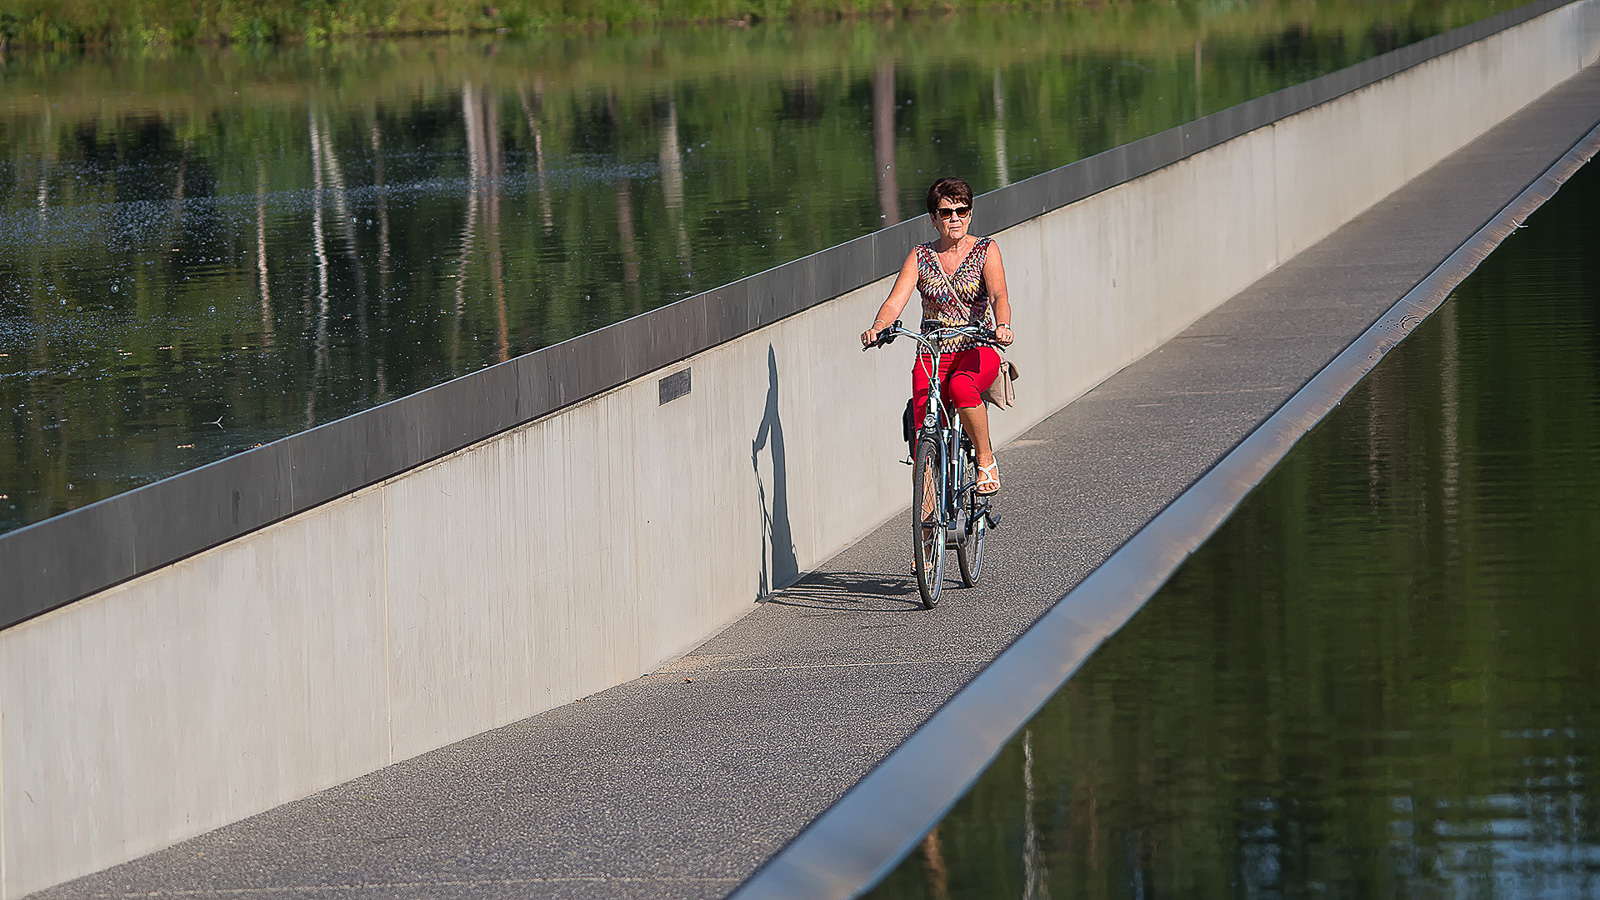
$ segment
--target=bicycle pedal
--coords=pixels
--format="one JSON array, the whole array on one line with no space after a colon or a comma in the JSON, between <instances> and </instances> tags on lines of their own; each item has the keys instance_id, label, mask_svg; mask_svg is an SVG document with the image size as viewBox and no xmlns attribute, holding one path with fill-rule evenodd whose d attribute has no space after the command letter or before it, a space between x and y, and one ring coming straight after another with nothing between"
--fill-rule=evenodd
<instances>
[{"instance_id":1,"label":"bicycle pedal","mask_svg":"<svg viewBox=\"0 0 1600 900\"><path fill-rule=\"evenodd\" d=\"M999 525L1002 517L1000 515L988 510L986 510L984 514L987 520L989 528L994 528Z\"/></svg>"}]
</instances>

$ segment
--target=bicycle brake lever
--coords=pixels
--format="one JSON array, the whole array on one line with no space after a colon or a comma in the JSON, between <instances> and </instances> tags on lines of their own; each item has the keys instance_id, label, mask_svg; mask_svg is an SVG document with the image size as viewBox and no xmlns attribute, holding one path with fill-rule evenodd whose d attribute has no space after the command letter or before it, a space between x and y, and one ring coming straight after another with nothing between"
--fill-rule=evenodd
<instances>
[{"instance_id":1,"label":"bicycle brake lever","mask_svg":"<svg viewBox=\"0 0 1600 900\"><path fill-rule=\"evenodd\" d=\"M877 347L882 347L892 343L901 327L901 320L895 320L893 323L885 327L879 334L877 339L863 346L863 351Z\"/></svg>"}]
</instances>

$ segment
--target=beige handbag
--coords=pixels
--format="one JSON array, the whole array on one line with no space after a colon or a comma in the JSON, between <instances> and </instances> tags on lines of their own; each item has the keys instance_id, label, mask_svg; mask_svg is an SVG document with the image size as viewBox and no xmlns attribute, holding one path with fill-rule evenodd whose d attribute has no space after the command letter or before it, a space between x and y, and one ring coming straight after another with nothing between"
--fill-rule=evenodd
<instances>
[{"instance_id":1,"label":"beige handbag","mask_svg":"<svg viewBox=\"0 0 1600 900\"><path fill-rule=\"evenodd\" d=\"M1002 357L998 374L991 386L982 393L985 402L1002 410L1011 408L1015 402L1015 390L1014 383L1019 377L1019 371L1014 363Z\"/></svg>"}]
</instances>

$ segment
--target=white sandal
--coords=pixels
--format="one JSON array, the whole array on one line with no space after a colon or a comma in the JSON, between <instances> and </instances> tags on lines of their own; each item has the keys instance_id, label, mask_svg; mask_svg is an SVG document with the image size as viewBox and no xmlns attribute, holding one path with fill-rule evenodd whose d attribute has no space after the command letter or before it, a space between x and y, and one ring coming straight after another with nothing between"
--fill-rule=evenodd
<instances>
[{"instance_id":1,"label":"white sandal","mask_svg":"<svg viewBox=\"0 0 1600 900\"><path fill-rule=\"evenodd\" d=\"M976 483L976 493L980 496L991 496L998 493L1000 489L1000 480L998 474L998 461L986 466L978 466L979 477ZM988 490L984 489L985 485L993 485Z\"/></svg>"}]
</instances>

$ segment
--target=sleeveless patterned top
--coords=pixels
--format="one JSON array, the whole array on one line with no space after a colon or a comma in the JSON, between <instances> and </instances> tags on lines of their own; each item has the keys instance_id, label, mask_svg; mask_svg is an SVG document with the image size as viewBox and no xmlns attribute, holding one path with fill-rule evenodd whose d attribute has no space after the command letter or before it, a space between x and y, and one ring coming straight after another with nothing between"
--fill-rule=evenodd
<instances>
[{"instance_id":1,"label":"sleeveless patterned top","mask_svg":"<svg viewBox=\"0 0 1600 900\"><path fill-rule=\"evenodd\" d=\"M922 331L932 327L980 324L992 329L994 325L990 297L983 279L983 269L992 240L983 236L951 274L947 276L940 265L932 242L917 245L918 289L922 297ZM941 351L947 353L958 352L978 345L972 338L957 337L941 341Z\"/></svg>"}]
</instances>

